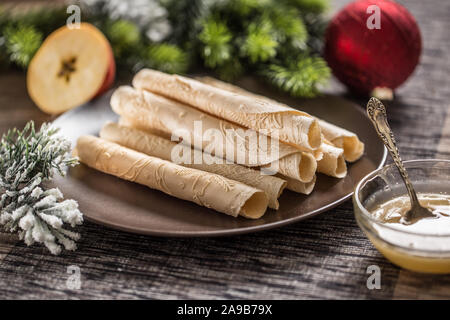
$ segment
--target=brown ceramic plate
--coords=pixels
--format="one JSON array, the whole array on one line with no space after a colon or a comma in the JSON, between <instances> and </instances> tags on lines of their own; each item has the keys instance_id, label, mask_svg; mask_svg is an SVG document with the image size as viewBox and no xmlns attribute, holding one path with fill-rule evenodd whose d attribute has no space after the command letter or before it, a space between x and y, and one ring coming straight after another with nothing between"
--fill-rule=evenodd
<instances>
[{"instance_id":1,"label":"brown ceramic plate","mask_svg":"<svg viewBox=\"0 0 450 320\"><path fill-rule=\"evenodd\" d=\"M197 205L193 203L175 198L158 191L111 176L101 173L82 165L70 170L66 178L57 178L56 184L66 196L77 200L86 219L120 230L149 235L186 237L191 236L219 236L241 234L287 225L326 211L350 198L355 186L362 177L383 165L386 158L386 150L376 135L369 120L361 107L341 98L328 96L311 100L285 99L287 98L271 96L294 106L301 105L302 110L357 133L366 146L365 155L357 162L349 165L348 176L344 179L336 179L319 174L315 190L308 197L286 190L280 198L280 210L270 210L259 220L250 220L240 217L234 218ZM62 129L62 133L74 143L81 134L97 134L105 121L116 119L109 106L109 94L100 99L64 114L55 120L54 124Z\"/></svg>"}]
</instances>

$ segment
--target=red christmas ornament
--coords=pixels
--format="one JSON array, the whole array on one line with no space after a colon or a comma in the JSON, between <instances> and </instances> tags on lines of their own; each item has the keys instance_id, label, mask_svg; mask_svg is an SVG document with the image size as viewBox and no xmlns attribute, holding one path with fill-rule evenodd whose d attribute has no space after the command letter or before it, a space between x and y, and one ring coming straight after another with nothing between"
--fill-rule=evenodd
<instances>
[{"instance_id":1,"label":"red christmas ornament","mask_svg":"<svg viewBox=\"0 0 450 320\"><path fill-rule=\"evenodd\" d=\"M418 26L412 15L402 6L390 0L361 0L350 3L334 17L328 27L326 34L325 57L335 76L351 89L359 93L368 94L376 88L387 88L394 89L401 85L411 74L418 63L421 51L421 38Z\"/></svg>"}]
</instances>

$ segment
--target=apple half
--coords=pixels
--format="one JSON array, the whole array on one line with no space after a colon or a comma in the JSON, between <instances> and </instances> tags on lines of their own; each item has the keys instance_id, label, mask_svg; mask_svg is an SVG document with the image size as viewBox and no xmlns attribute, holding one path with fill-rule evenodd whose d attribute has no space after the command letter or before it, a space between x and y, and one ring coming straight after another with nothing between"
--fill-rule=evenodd
<instances>
[{"instance_id":1,"label":"apple half","mask_svg":"<svg viewBox=\"0 0 450 320\"><path fill-rule=\"evenodd\" d=\"M27 87L30 97L41 110L50 114L59 114L85 103L105 92L114 82L116 68L112 49L106 37L93 25L86 23L81 23L79 29L70 29L65 26L58 29L47 37L31 61L27 73Z\"/></svg>"}]
</instances>

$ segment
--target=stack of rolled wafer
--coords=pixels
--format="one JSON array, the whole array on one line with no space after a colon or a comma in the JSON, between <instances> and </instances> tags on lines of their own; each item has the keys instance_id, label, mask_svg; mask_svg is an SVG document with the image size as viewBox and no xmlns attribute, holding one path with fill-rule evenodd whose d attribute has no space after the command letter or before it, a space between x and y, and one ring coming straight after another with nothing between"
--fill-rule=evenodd
<instances>
[{"instance_id":1,"label":"stack of rolled wafer","mask_svg":"<svg viewBox=\"0 0 450 320\"><path fill-rule=\"evenodd\" d=\"M82 163L101 171L128 180L133 181L229 215L257 219L265 214L267 207L279 209L278 199L285 188L298 193L311 194L316 181L316 171L339 179L347 175L346 161L355 161L363 155L364 145L355 134L275 101L246 91L238 87L210 78L193 79L148 69L143 69L133 78L133 87L125 86L117 88L111 99L111 107L120 117L119 123L106 123L100 133L100 138L82 135L77 142L76 153Z\"/></svg>"}]
</instances>

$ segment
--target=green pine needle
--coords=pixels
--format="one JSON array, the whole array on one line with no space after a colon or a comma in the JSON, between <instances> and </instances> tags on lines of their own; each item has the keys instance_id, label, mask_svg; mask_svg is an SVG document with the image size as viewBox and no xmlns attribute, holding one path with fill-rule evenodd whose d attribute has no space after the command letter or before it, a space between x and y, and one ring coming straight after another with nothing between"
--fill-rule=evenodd
<instances>
[{"instance_id":1,"label":"green pine needle","mask_svg":"<svg viewBox=\"0 0 450 320\"><path fill-rule=\"evenodd\" d=\"M281 6L277 6L266 16L271 20L274 27L276 31L278 41L282 42L289 41L294 48L305 48L308 37L308 32L306 27L301 16L297 10L291 9L287 9Z\"/></svg>"},{"instance_id":2,"label":"green pine needle","mask_svg":"<svg viewBox=\"0 0 450 320\"><path fill-rule=\"evenodd\" d=\"M305 13L319 14L325 12L329 7L329 0L283 0L286 2L290 5L299 9L302 13L307 14Z\"/></svg>"},{"instance_id":3,"label":"green pine needle","mask_svg":"<svg viewBox=\"0 0 450 320\"><path fill-rule=\"evenodd\" d=\"M232 48L231 44L232 36L225 23L213 19L209 19L203 24L203 28L201 32L198 36L199 40L203 43L202 53L205 65L212 68L223 65L226 62L231 58Z\"/></svg>"},{"instance_id":4,"label":"green pine needle","mask_svg":"<svg viewBox=\"0 0 450 320\"><path fill-rule=\"evenodd\" d=\"M231 59L221 66L217 68L216 69L217 75L218 73L219 78L225 81L230 82L234 80L243 75L245 71L244 67L239 60L240 59Z\"/></svg>"},{"instance_id":5,"label":"green pine needle","mask_svg":"<svg viewBox=\"0 0 450 320\"><path fill-rule=\"evenodd\" d=\"M201 27L201 22L203 17L207 12L208 7L207 4L208 0L161 0L161 4L165 6L168 12L168 18L171 22L172 26L171 43L184 46L185 45L189 46L192 41L194 41Z\"/></svg>"},{"instance_id":6,"label":"green pine needle","mask_svg":"<svg viewBox=\"0 0 450 320\"><path fill-rule=\"evenodd\" d=\"M264 62L275 56L277 52L277 48L279 44L274 37L271 24L266 20L259 23L252 23L248 28L248 33L243 45L241 49L243 56L248 57L251 63Z\"/></svg>"},{"instance_id":7,"label":"green pine needle","mask_svg":"<svg viewBox=\"0 0 450 320\"><path fill-rule=\"evenodd\" d=\"M29 26L22 25L16 28L11 26L7 27L4 33L5 41L5 45L6 49L10 56L11 61L15 63L22 68L26 68L34 55L40 46L43 38L42 34L33 27Z\"/></svg>"},{"instance_id":8,"label":"green pine needle","mask_svg":"<svg viewBox=\"0 0 450 320\"><path fill-rule=\"evenodd\" d=\"M242 18L246 17L253 13L260 11L269 6L272 5L272 0L230 0L224 2L228 5L226 5L224 10L228 10L238 14Z\"/></svg>"},{"instance_id":9,"label":"green pine needle","mask_svg":"<svg viewBox=\"0 0 450 320\"><path fill-rule=\"evenodd\" d=\"M157 45L153 45L148 48L146 59L147 59L147 66L164 72L171 73L185 73L188 67L189 61L187 54L178 47L174 45L168 44L159 44Z\"/></svg>"},{"instance_id":10,"label":"green pine needle","mask_svg":"<svg viewBox=\"0 0 450 320\"><path fill-rule=\"evenodd\" d=\"M325 83L328 79L330 75L330 71L325 61L319 57L311 57L304 55L299 57L297 61L290 64L286 67L281 65L273 64L269 66L268 70L263 72L271 83L282 90L288 92L293 96L310 97L315 97L318 93L319 86Z\"/></svg>"},{"instance_id":11,"label":"green pine needle","mask_svg":"<svg viewBox=\"0 0 450 320\"><path fill-rule=\"evenodd\" d=\"M129 52L128 48L133 48L137 46L141 38L139 28L134 24L126 20L118 20L113 22L108 26L106 30L106 34L111 43L115 56L118 57L122 56L124 52Z\"/></svg>"}]
</instances>

